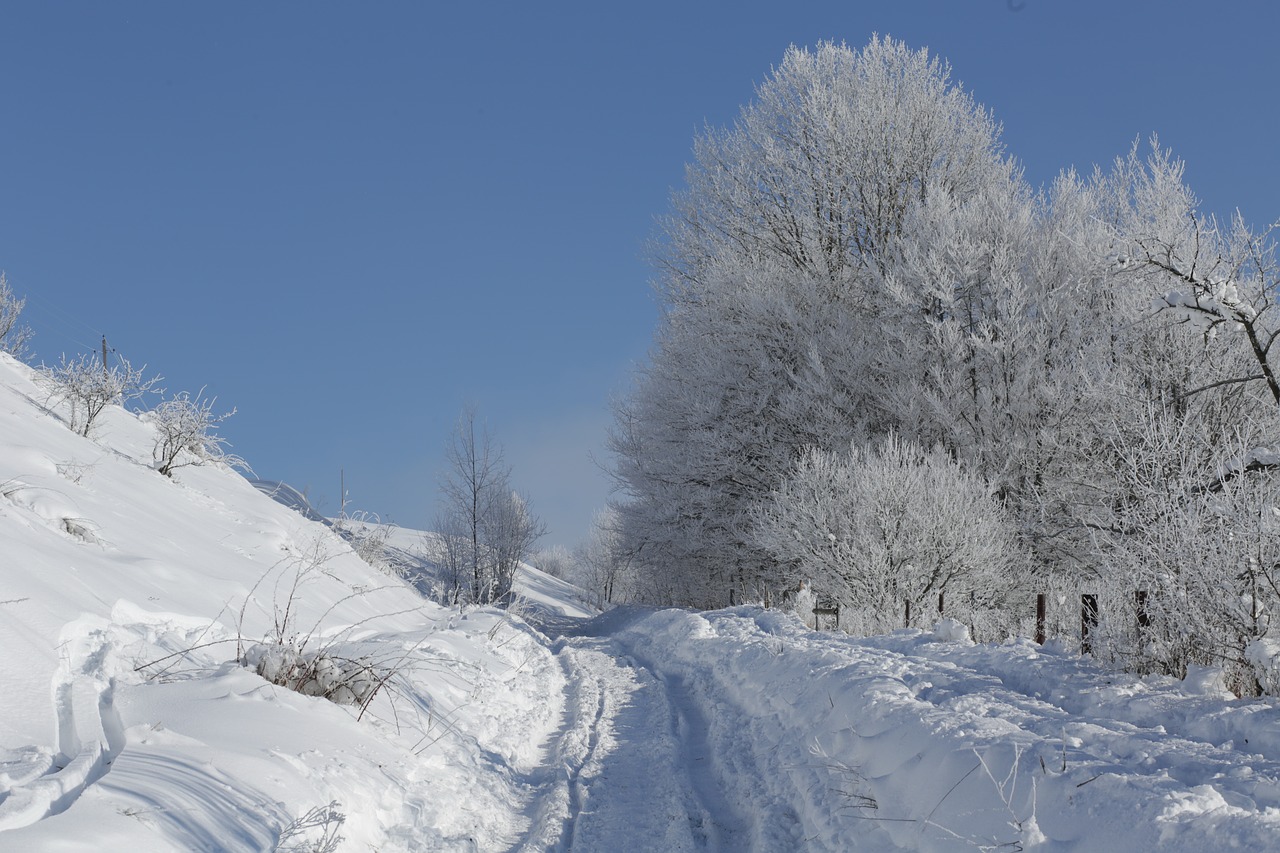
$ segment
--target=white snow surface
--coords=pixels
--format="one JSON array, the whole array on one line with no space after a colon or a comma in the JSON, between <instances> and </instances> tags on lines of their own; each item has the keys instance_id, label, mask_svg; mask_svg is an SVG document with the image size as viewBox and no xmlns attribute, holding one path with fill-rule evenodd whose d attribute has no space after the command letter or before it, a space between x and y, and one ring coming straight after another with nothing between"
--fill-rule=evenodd
<instances>
[{"instance_id":1,"label":"white snow surface","mask_svg":"<svg viewBox=\"0 0 1280 853\"><path fill-rule=\"evenodd\" d=\"M810 631L792 616L751 606L704 613L622 607L592 618L570 586L531 569L522 571L523 617L488 609L447 609L428 602L411 585L367 566L327 526L275 502L231 470L188 466L172 481L152 469L152 427L119 408L108 411L92 441L73 434L46 406L28 368L0 354L0 783L0 851L316 850L338 834L341 851L962 851L966 850L1147 851L1280 850L1280 715L1273 700L1233 700L1210 671L1182 681L1113 674L1059 646L973 644L960 624L867 639ZM247 647L278 636L391 675L366 711L272 685L236 661ZM420 532L394 530L391 543L429 570Z\"/></svg>"}]
</instances>

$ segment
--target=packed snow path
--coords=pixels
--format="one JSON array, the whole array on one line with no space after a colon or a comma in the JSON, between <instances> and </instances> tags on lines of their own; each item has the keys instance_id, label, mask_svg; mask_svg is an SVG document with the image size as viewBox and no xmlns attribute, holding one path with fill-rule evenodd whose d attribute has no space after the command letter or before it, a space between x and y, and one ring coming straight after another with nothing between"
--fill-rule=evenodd
<instances>
[{"instance_id":1,"label":"packed snow path","mask_svg":"<svg viewBox=\"0 0 1280 853\"><path fill-rule=\"evenodd\" d=\"M568 621L557 626L561 637L554 647L569 680L565 729L554 748L554 760L566 770L558 815L543 814L539 833L525 845L529 849L699 851L748 849L747 820L725 796L719 783L718 755L709 738L709 722L686 682L653 667L633 640L619 629L644 615L644 610L619 610L579 625Z\"/></svg>"},{"instance_id":2,"label":"packed snow path","mask_svg":"<svg viewBox=\"0 0 1280 853\"><path fill-rule=\"evenodd\" d=\"M776 613L743 608L706 614L620 609L585 623L546 624L568 680L565 723L549 747L549 760L564 771L533 808L531 833L514 849L572 851L819 851L962 850L1133 851L1280 850L1280 715L1273 704L1229 700L1209 686L1114 675L1071 655L1021 642L991 647L945 641L918 630L870 640L815 633Z\"/></svg>"}]
</instances>

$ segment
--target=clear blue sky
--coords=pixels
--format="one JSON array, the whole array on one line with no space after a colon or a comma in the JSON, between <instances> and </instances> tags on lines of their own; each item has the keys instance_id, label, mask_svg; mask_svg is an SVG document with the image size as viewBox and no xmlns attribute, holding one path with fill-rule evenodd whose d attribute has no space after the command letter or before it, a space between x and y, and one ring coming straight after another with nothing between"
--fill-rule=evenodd
<instances>
[{"instance_id":1,"label":"clear blue sky","mask_svg":"<svg viewBox=\"0 0 1280 853\"><path fill-rule=\"evenodd\" d=\"M430 524L444 443L462 407L472 401L506 450L516 483L551 527L544 544L574 545L609 492L595 465L609 419L607 404L647 352L657 315L642 251L703 123L727 124L788 46L832 39L860 48L874 31L933 49L1004 125L1006 144L1038 185L1065 167L1106 163L1152 131L1188 162L1188 179L1211 211L1242 210L1254 224L1280 219L1279 7L1270 2L1103 2L1099 0L974 0L801 3L160 3L12 2L0 7L0 268L28 302L37 360L95 347L104 333L115 349L165 375L170 390L207 388L238 413L223 430L260 476L303 487L324 512L336 512L342 468L353 504L410 527Z\"/></svg>"}]
</instances>

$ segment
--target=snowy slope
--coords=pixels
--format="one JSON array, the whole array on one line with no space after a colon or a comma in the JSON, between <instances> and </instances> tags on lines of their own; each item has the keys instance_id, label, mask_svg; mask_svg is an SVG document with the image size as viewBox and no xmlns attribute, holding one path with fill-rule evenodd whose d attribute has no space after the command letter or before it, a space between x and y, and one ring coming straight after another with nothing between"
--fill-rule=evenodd
<instances>
[{"instance_id":1,"label":"snowy slope","mask_svg":"<svg viewBox=\"0 0 1280 853\"><path fill-rule=\"evenodd\" d=\"M237 474L213 467L185 467L174 482L151 470L151 427L123 409L108 410L93 441L75 435L48 412L27 368L0 354L0 658L0 850L259 850L306 840L289 825L315 808L338 801L348 850L497 849L526 821L519 812L540 758L538 746L560 722L562 671L534 632L495 613L447 611L426 602L405 584L371 570L327 529L268 499ZM279 688L234 663L239 645L272 635L283 622L283 633L355 657L367 655L395 676L358 721L357 710Z\"/></svg>"}]
</instances>

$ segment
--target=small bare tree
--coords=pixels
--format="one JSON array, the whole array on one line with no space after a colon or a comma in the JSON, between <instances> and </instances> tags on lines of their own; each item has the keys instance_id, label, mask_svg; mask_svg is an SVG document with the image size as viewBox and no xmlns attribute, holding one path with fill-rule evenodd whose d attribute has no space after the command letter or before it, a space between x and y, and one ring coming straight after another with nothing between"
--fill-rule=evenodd
<instances>
[{"instance_id":1,"label":"small bare tree","mask_svg":"<svg viewBox=\"0 0 1280 853\"><path fill-rule=\"evenodd\" d=\"M38 368L37 380L48 390L50 401L63 402L69 405L68 423L72 430L88 438L97 418L107 406L114 404L122 406L149 393L159 393L157 385L163 377L145 375L146 365L136 369L122 356L118 357L116 366L108 367L93 354L85 354L70 360L64 355L57 366Z\"/></svg>"},{"instance_id":2,"label":"small bare tree","mask_svg":"<svg viewBox=\"0 0 1280 853\"><path fill-rule=\"evenodd\" d=\"M520 562L543 532L543 526L530 512L524 500L510 488L510 469L505 465L501 449L482 427L477 429L475 408L467 408L460 418L446 452L447 469L441 484L444 503L437 522L438 531L445 541L444 549L445 569L457 586L464 582L469 588L470 600L476 603L494 603L508 597Z\"/></svg>"},{"instance_id":3,"label":"small bare tree","mask_svg":"<svg viewBox=\"0 0 1280 853\"><path fill-rule=\"evenodd\" d=\"M160 473L172 478L174 469L209 462L219 462L239 467L247 467L242 459L226 451L227 440L213 432L217 425L233 415L235 410L219 415L214 414L213 407L215 400L202 398L202 392L193 397L188 392L182 392L173 398L160 403L147 417L157 430L153 456Z\"/></svg>"},{"instance_id":4,"label":"small bare tree","mask_svg":"<svg viewBox=\"0 0 1280 853\"><path fill-rule=\"evenodd\" d=\"M535 543L545 532L545 526L530 511L527 501L519 493L509 490L494 494L488 502L488 511L484 523L484 532L492 569L491 602L509 601L517 572L522 561L529 556Z\"/></svg>"},{"instance_id":5,"label":"small bare tree","mask_svg":"<svg viewBox=\"0 0 1280 853\"><path fill-rule=\"evenodd\" d=\"M18 325L18 320L27 300L17 298L7 281L4 273L0 271L0 352L6 352L18 358L23 357L33 333L29 326Z\"/></svg>"},{"instance_id":6,"label":"small bare tree","mask_svg":"<svg viewBox=\"0 0 1280 853\"><path fill-rule=\"evenodd\" d=\"M592 594L596 606L603 609L612 604L623 603L634 598L636 582L633 556L626 547L617 513L613 507L606 507L595 514L589 538L575 550L576 573L572 580Z\"/></svg>"}]
</instances>

